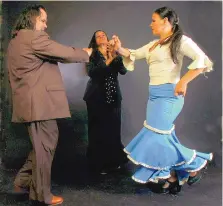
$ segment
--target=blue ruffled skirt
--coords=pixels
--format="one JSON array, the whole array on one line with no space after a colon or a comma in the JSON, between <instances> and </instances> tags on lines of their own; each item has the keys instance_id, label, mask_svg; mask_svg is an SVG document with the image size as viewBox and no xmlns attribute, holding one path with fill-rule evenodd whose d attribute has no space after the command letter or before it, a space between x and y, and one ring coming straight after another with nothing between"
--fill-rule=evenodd
<instances>
[{"instance_id":1,"label":"blue ruffled skirt","mask_svg":"<svg viewBox=\"0 0 223 206\"><path fill-rule=\"evenodd\" d=\"M144 126L141 130L127 146L124 150L128 155L128 158L135 164L139 166L132 178L136 181L142 183L153 182L157 183L159 179L165 179L170 177L170 173L174 170L178 176L179 182L181 185L188 180L190 172L198 171L207 165L207 161L212 159L212 153L202 153L186 147L181 144L176 136L173 123L183 108L184 100L183 96L174 96L175 84L165 84L161 85L149 85L149 97L147 105L146 121L144 122Z\"/></svg>"}]
</instances>

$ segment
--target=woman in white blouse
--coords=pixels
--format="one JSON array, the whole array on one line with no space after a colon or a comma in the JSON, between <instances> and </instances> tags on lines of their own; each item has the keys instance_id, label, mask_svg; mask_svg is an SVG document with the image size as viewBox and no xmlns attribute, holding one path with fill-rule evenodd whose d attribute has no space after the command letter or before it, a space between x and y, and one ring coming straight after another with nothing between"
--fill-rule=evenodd
<instances>
[{"instance_id":1,"label":"woman in white blouse","mask_svg":"<svg viewBox=\"0 0 223 206\"><path fill-rule=\"evenodd\" d=\"M139 166L132 178L136 181L142 183L153 182L157 182L161 179L166 179L165 183L162 188L161 192L175 194L179 192L182 185L186 182L190 185L200 180L200 176L199 171L206 166L208 160L210 161L213 157L212 153L207 154L195 151L186 147L181 144L176 136L173 122L182 110L188 83L202 73L211 71L213 64L201 49L188 37L184 35L179 25L179 19L174 10L166 7L162 7L153 12L152 19L151 28L154 35L159 36L159 39L155 40L136 50L126 49L121 46L121 42L117 36L113 36L114 44L114 48L119 54L123 56L124 65L128 70L133 71L135 60L142 59L146 59L149 66L149 73L150 77L149 88L149 95L147 107L146 118L144 122L144 126L134 139L129 143L125 149L129 159L134 163ZM180 79L180 74L184 55L190 58L194 61L188 66L189 71Z\"/></svg>"}]
</instances>

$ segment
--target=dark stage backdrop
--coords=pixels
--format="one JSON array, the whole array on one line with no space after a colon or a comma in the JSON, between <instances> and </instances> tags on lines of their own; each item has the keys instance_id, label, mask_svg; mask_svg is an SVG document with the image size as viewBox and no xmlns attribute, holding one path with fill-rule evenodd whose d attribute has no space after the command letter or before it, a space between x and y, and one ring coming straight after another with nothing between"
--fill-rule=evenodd
<instances>
[{"instance_id":1,"label":"dark stage backdrop","mask_svg":"<svg viewBox=\"0 0 223 206\"><path fill-rule=\"evenodd\" d=\"M71 45L77 47L87 47L94 32L99 29L106 31L110 37L114 34L118 34L122 40L123 46L134 49L138 48L154 39L149 26L151 19L152 12L157 8L164 6L168 6L174 8L180 16L180 24L183 28L186 34L190 36L208 55L215 63L214 67L215 71L209 74L207 79L203 76L201 76L189 84L184 107L182 112L176 122L176 133L182 143L189 147L204 152L215 152L217 165L221 164L221 157L222 87L222 2L164 2L39 2L47 8L48 14L48 27L47 31L51 36L51 38L66 45ZM87 142L87 119L85 102L82 99L88 79L86 75L84 64L60 64L60 67L66 89L72 115L72 120L59 120L60 134L60 139L56 158L60 164L73 163L77 160L77 164L82 163L77 159L84 155ZM136 135L143 126L143 122L145 118L146 106L148 95L148 67L145 61L137 61L135 72L129 72L124 76L120 76L120 83L123 95L122 112L122 140L125 145ZM8 167L20 167L30 148L27 134L22 126L14 125L10 124L11 107L10 92L7 77L7 73L5 73L4 80L4 99L2 143L5 142L4 161ZM12 25L16 17L23 7L32 2L15 2L9 1L3 3L3 33L4 39L3 46L5 51L7 46ZM191 61L186 57L182 71L184 74L187 70L187 66Z\"/></svg>"}]
</instances>

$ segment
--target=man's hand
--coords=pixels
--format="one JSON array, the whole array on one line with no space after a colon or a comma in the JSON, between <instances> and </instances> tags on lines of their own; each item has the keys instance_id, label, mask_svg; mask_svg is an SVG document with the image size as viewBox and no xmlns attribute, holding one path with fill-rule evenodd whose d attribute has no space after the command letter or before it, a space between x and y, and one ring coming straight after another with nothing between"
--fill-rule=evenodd
<instances>
[{"instance_id":1,"label":"man's hand","mask_svg":"<svg viewBox=\"0 0 223 206\"><path fill-rule=\"evenodd\" d=\"M83 50L87 52L89 56L91 56L93 49L91 48L83 48Z\"/></svg>"}]
</instances>

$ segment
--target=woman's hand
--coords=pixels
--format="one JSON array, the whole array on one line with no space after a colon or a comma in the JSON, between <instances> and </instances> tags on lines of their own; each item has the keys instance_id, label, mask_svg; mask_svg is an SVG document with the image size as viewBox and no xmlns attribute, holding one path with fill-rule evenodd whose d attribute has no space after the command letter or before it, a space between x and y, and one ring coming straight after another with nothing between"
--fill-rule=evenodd
<instances>
[{"instance_id":1,"label":"woman's hand","mask_svg":"<svg viewBox=\"0 0 223 206\"><path fill-rule=\"evenodd\" d=\"M114 39L111 39L109 42L109 43L113 48L115 44L115 43Z\"/></svg>"},{"instance_id":2,"label":"woman's hand","mask_svg":"<svg viewBox=\"0 0 223 206\"><path fill-rule=\"evenodd\" d=\"M114 59L117 55L115 50L114 49L114 41L112 40L111 39L107 45L107 48L108 58L113 58Z\"/></svg>"},{"instance_id":3,"label":"woman's hand","mask_svg":"<svg viewBox=\"0 0 223 206\"><path fill-rule=\"evenodd\" d=\"M118 36L114 35L112 36L112 40L114 40L114 51L120 55L126 58L129 58L130 56L130 51L127 49L122 47L122 44Z\"/></svg>"},{"instance_id":4,"label":"woman's hand","mask_svg":"<svg viewBox=\"0 0 223 206\"><path fill-rule=\"evenodd\" d=\"M119 49L120 49L122 45L121 46L121 42L118 36L114 35L112 36L112 40L114 40L114 49L115 51L119 51Z\"/></svg>"},{"instance_id":5,"label":"woman's hand","mask_svg":"<svg viewBox=\"0 0 223 206\"><path fill-rule=\"evenodd\" d=\"M185 83L185 82L180 80L176 85L174 95L175 93L175 96L181 95L185 96L186 95L187 87L187 83Z\"/></svg>"}]
</instances>

